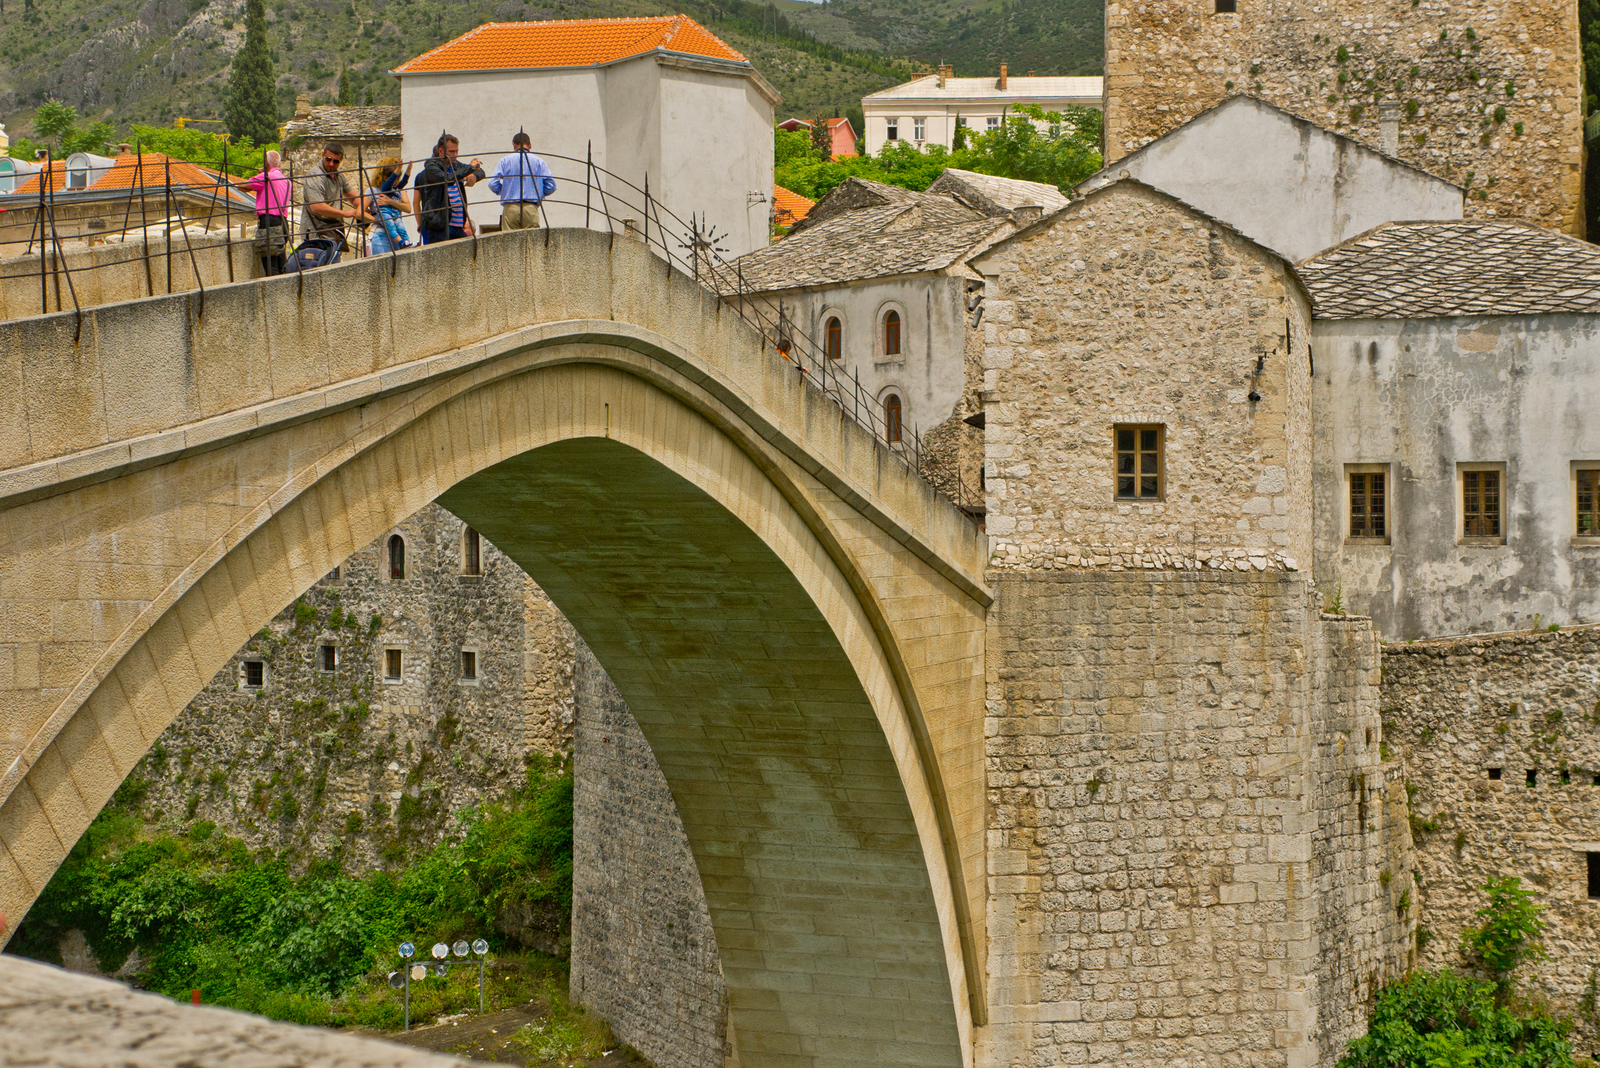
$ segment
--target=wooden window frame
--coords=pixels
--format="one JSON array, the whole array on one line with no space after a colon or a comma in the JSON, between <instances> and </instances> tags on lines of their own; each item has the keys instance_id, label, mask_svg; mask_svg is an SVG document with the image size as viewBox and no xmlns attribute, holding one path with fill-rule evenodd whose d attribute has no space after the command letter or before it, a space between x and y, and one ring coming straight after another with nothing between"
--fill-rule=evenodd
<instances>
[{"instance_id":1,"label":"wooden window frame","mask_svg":"<svg viewBox=\"0 0 1600 1068\"><path fill-rule=\"evenodd\" d=\"M324 673L332 673L337 671L338 661L338 648L336 644L330 643L322 643L318 645L317 658L317 665L319 670ZM332 662L330 666L330 651Z\"/></svg>"},{"instance_id":2,"label":"wooden window frame","mask_svg":"<svg viewBox=\"0 0 1600 1068\"><path fill-rule=\"evenodd\" d=\"M461 578L479 579L483 577L482 542L481 534L469 525L463 527L461 542Z\"/></svg>"},{"instance_id":3,"label":"wooden window frame","mask_svg":"<svg viewBox=\"0 0 1600 1068\"><path fill-rule=\"evenodd\" d=\"M1147 503L1164 501L1167 487L1167 477L1165 471L1165 424L1151 423L1118 423L1111 426L1111 447L1113 499L1120 503ZM1156 465L1157 493L1152 496L1133 495L1123 496L1118 479L1128 476L1119 469L1120 456L1124 451L1120 445L1120 432L1129 431L1135 433L1135 468L1144 466L1137 458L1145 453L1141 432L1156 431ZM1131 475L1135 480L1135 490L1142 489L1141 480L1145 473L1136 469Z\"/></svg>"},{"instance_id":4,"label":"wooden window frame","mask_svg":"<svg viewBox=\"0 0 1600 1068\"><path fill-rule=\"evenodd\" d=\"M475 646L461 648L458 660L458 685L477 686L482 676L482 662L481 651ZM471 659L472 673L467 675L468 660L469 656Z\"/></svg>"},{"instance_id":5,"label":"wooden window frame","mask_svg":"<svg viewBox=\"0 0 1600 1068\"><path fill-rule=\"evenodd\" d=\"M408 574L409 562L406 540L403 535L396 533L385 539L384 560L384 577L387 582L404 582ZM399 542L399 564L396 568L395 542Z\"/></svg>"},{"instance_id":6,"label":"wooden window frame","mask_svg":"<svg viewBox=\"0 0 1600 1068\"><path fill-rule=\"evenodd\" d=\"M1454 491L1455 497L1457 543L1462 545L1503 546L1506 542L1508 484L1507 466L1504 462L1458 462L1456 466ZM1498 535L1467 534L1468 513L1466 496L1468 483L1467 474L1498 473Z\"/></svg>"},{"instance_id":7,"label":"wooden window frame","mask_svg":"<svg viewBox=\"0 0 1600 1068\"><path fill-rule=\"evenodd\" d=\"M383 683L390 685L397 685L405 682L405 647L389 645L382 648L381 676ZM398 667L398 673L391 674L391 665Z\"/></svg>"},{"instance_id":8,"label":"wooden window frame","mask_svg":"<svg viewBox=\"0 0 1600 1068\"><path fill-rule=\"evenodd\" d=\"M1600 546L1600 460L1581 460L1570 463L1571 494L1574 510L1571 543L1575 546ZM1594 516L1593 533L1585 534L1583 524L1585 516L1580 506L1584 503L1584 478L1586 474L1592 476L1588 495Z\"/></svg>"},{"instance_id":9,"label":"wooden window frame","mask_svg":"<svg viewBox=\"0 0 1600 1068\"><path fill-rule=\"evenodd\" d=\"M1352 463L1344 465L1343 501L1343 519L1346 543L1354 545L1391 545L1393 517L1394 485L1390 463ZM1380 536L1357 535L1354 531L1354 517L1353 506L1355 498L1354 477L1378 475L1383 476L1383 513L1384 533Z\"/></svg>"},{"instance_id":10,"label":"wooden window frame","mask_svg":"<svg viewBox=\"0 0 1600 1068\"><path fill-rule=\"evenodd\" d=\"M885 441L890 444L898 444L904 440L904 402L901 390L894 386L884 392L881 402L885 427ZM893 407L894 415L892 420L890 414L890 400L894 402Z\"/></svg>"},{"instance_id":11,"label":"wooden window frame","mask_svg":"<svg viewBox=\"0 0 1600 1068\"><path fill-rule=\"evenodd\" d=\"M842 359L843 341L843 318L837 312L829 311L824 314L824 325L823 329L825 354L826 358L834 360Z\"/></svg>"},{"instance_id":12,"label":"wooden window frame","mask_svg":"<svg viewBox=\"0 0 1600 1068\"><path fill-rule=\"evenodd\" d=\"M880 349L883 360L904 360L905 324L905 317L898 308L891 307L885 310L880 321ZM893 326L893 349L890 348L890 330Z\"/></svg>"}]
</instances>

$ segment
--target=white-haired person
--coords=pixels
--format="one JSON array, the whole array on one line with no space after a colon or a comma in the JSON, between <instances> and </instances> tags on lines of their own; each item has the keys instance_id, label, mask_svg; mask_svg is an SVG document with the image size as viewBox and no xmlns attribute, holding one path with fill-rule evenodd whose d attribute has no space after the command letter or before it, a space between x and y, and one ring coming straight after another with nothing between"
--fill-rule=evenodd
<instances>
[{"instance_id":1,"label":"white-haired person","mask_svg":"<svg viewBox=\"0 0 1600 1068\"><path fill-rule=\"evenodd\" d=\"M254 194L258 219L258 236L263 250L263 265L268 275L282 274L285 264L286 218L291 209L292 199L291 183L280 168L281 156L277 150L268 150L265 155L263 170L240 184Z\"/></svg>"}]
</instances>

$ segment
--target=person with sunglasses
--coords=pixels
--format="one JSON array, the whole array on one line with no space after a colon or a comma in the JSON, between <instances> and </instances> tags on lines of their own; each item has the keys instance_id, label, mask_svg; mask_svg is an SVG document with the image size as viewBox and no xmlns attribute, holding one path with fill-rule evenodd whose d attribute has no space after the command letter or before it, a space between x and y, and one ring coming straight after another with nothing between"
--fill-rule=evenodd
<instances>
[{"instance_id":1,"label":"person with sunglasses","mask_svg":"<svg viewBox=\"0 0 1600 1068\"><path fill-rule=\"evenodd\" d=\"M305 239L318 238L332 240L340 253L348 249L345 231L347 222L370 223L373 219L364 210L349 185L339 171L344 155L343 147L338 142L330 142L324 147L319 168L306 178L302 191L305 205L302 215L302 231Z\"/></svg>"}]
</instances>

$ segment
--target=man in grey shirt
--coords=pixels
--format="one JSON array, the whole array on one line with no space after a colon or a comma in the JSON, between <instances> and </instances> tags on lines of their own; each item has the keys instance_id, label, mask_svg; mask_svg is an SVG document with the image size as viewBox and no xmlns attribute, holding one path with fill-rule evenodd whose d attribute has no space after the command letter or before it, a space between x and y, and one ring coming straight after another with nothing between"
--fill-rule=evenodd
<instances>
[{"instance_id":1,"label":"man in grey shirt","mask_svg":"<svg viewBox=\"0 0 1600 1068\"><path fill-rule=\"evenodd\" d=\"M342 144L331 142L324 147L320 167L307 177L303 186L304 207L301 224L304 238L322 238L332 240L341 252L347 249L345 234L346 220L371 221L339 171L344 154Z\"/></svg>"}]
</instances>

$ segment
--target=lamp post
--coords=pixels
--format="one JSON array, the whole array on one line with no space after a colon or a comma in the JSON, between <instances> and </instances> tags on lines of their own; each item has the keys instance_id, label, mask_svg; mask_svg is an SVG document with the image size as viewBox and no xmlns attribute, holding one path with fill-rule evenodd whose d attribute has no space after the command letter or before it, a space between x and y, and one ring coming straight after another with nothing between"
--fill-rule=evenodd
<instances>
[{"instance_id":1,"label":"lamp post","mask_svg":"<svg viewBox=\"0 0 1600 1068\"><path fill-rule=\"evenodd\" d=\"M410 1009L409 989L412 981L423 981L431 974L437 978L445 978L449 972L448 958L453 954L456 958L467 958L470 953L478 956L480 965L479 984L480 1015L486 1010L485 973L486 957L489 947L486 939L478 938L469 944L465 939L457 940L453 946L443 942L435 943L429 953L434 959L432 965L422 961L413 962L412 958L416 955L416 946L410 941L401 943L397 950L402 960L402 969L388 972L388 981L392 988L404 991L404 1030L409 1031Z\"/></svg>"}]
</instances>

